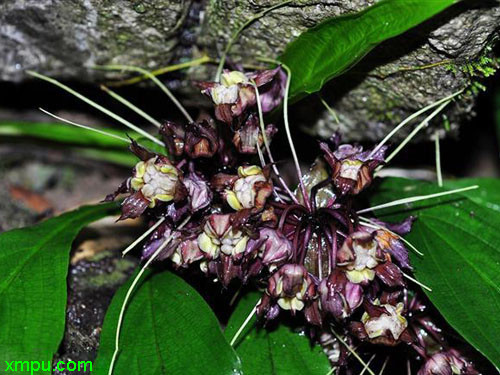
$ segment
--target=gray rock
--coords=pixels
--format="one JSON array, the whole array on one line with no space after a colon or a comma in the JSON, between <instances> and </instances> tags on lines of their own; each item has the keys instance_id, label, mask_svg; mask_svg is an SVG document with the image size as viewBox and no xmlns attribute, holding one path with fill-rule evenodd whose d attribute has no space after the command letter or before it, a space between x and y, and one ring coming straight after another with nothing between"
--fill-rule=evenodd
<instances>
[{"instance_id":1,"label":"gray rock","mask_svg":"<svg viewBox=\"0 0 500 375\"><path fill-rule=\"evenodd\" d=\"M335 110L339 119L338 124L320 107L316 110L307 110L308 117L300 121L299 126L315 135L327 137L339 129L346 138L355 140L380 139L398 122L419 109L461 89L470 89L457 103L449 106L446 113L452 128L456 128L460 120L471 114L476 81L487 75L480 71L484 68L495 68L495 62L487 59L500 27L500 1L488 1L479 5L469 2L459 4L404 35L388 41L376 49L349 73L331 83L323 90L322 95ZM256 55L271 57L279 56L288 42L292 40L301 32L327 18L353 12L376 2L359 0L341 1L297 1L272 11L246 29L232 49L231 59L252 64ZM209 50L221 50L231 34L246 20L267 7L276 4L276 1L258 0L243 2L231 0L209 2L199 42ZM316 121L312 121L309 113L323 113ZM317 104L318 99L309 101L309 105ZM437 66L421 69L432 64Z\"/></svg>"},{"instance_id":2,"label":"gray rock","mask_svg":"<svg viewBox=\"0 0 500 375\"><path fill-rule=\"evenodd\" d=\"M19 81L25 79L23 69L33 69L55 77L83 81L94 81L98 76L95 72L84 67L99 64L130 64L146 67L153 67L167 64L174 55L174 50L178 42L178 31L183 25L190 8L191 1L179 0L149 0L133 1L127 0L107 1L85 0L14 0L0 3L0 79L8 81Z\"/></svg>"},{"instance_id":3,"label":"gray rock","mask_svg":"<svg viewBox=\"0 0 500 375\"><path fill-rule=\"evenodd\" d=\"M206 50L215 58L239 26L265 8L277 4L278 0L213 0L204 2L176 0L107 1L87 0L16 0L0 3L0 79L6 81L21 81L26 79L22 69L34 69L55 77L79 81L95 82L102 78L102 73L84 68L90 65L115 63L130 64L153 69L167 65L172 62L190 58L199 50ZM340 120L339 125L320 107L312 113L322 114L294 121L312 133L327 137L335 130L341 130L350 139L379 139L396 123L418 109L458 90L466 88L468 94L447 108L446 113L452 128L471 113L478 82L496 65L485 57L490 56L500 24L500 3L496 0L480 2L465 1L413 30L380 46L350 72L325 88L322 95L335 110ZM372 0L297 0L271 12L248 27L233 47L230 61L256 65L255 56L278 57L290 40L308 28L327 18L356 11L376 2ZM213 75L213 65L191 71L197 78L208 79ZM309 105L317 105L318 99L309 99Z\"/></svg>"}]
</instances>

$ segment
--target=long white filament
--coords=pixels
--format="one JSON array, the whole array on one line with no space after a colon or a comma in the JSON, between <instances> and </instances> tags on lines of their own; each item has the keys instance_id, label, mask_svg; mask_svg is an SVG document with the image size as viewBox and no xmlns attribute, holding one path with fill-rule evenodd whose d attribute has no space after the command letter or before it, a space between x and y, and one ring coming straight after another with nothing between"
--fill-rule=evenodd
<instances>
[{"instance_id":1,"label":"long white filament","mask_svg":"<svg viewBox=\"0 0 500 375\"><path fill-rule=\"evenodd\" d=\"M147 261L136 276L133 281L127 292L121 308L117 325L115 340L115 349L113 354L108 372L108 375L112 375L119 351L119 344L121 328L123 321L124 316L128 302L136 286L149 265L150 265L165 247L169 244L173 237L173 230L171 235L163 242ZM188 222L192 216L188 216L177 228L178 230L185 226Z\"/></svg>"},{"instance_id":2,"label":"long white filament","mask_svg":"<svg viewBox=\"0 0 500 375\"><path fill-rule=\"evenodd\" d=\"M375 373L369 368L367 363L360 357L354 349L350 347L347 343L332 327L331 331L336 337L351 353L366 369L371 375L375 375Z\"/></svg>"},{"instance_id":3,"label":"long white filament","mask_svg":"<svg viewBox=\"0 0 500 375\"><path fill-rule=\"evenodd\" d=\"M280 173L277 167L271 151L269 141L266 134L264 121L263 116L258 88L254 81L253 84L256 94L257 108L258 106L259 121L261 132L266 150L268 156L272 166L273 170L276 175L282 186L285 190L290 198L297 204L299 203L296 197L287 185Z\"/></svg>"},{"instance_id":4,"label":"long white filament","mask_svg":"<svg viewBox=\"0 0 500 375\"><path fill-rule=\"evenodd\" d=\"M373 354L372 356L366 364L365 367L364 367L359 375L363 375L368 368L368 367L374 359L376 356L376 354Z\"/></svg>"},{"instance_id":5,"label":"long white filament","mask_svg":"<svg viewBox=\"0 0 500 375\"><path fill-rule=\"evenodd\" d=\"M402 274L404 277L418 285L427 290L430 292L432 292L432 289L424 284L415 279L408 275L402 272Z\"/></svg>"},{"instance_id":6,"label":"long white filament","mask_svg":"<svg viewBox=\"0 0 500 375\"><path fill-rule=\"evenodd\" d=\"M396 236L406 244L414 251L420 256L424 256L425 255L421 252L413 245L402 236L401 236L394 232L388 229L365 217L361 216L359 216L360 220L364 222L363 223L362 225L376 229L379 229L384 230Z\"/></svg>"},{"instance_id":7,"label":"long white filament","mask_svg":"<svg viewBox=\"0 0 500 375\"><path fill-rule=\"evenodd\" d=\"M428 195L416 196L397 200L379 205L357 211L358 215L367 212L374 211L386 208L404 204L411 203L423 200L435 198L443 196L455 194L479 188L480 187L477 185L452 190Z\"/></svg>"},{"instance_id":8,"label":"long white filament","mask_svg":"<svg viewBox=\"0 0 500 375\"><path fill-rule=\"evenodd\" d=\"M117 93L113 91L104 85L101 85L101 89L107 93L113 98L123 104L127 107L135 112L145 119L158 128L162 127L161 126L161 123L145 112L123 97Z\"/></svg>"},{"instance_id":9,"label":"long white filament","mask_svg":"<svg viewBox=\"0 0 500 375\"><path fill-rule=\"evenodd\" d=\"M162 217L151 227L139 237L122 252L122 256L124 256L129 252L132 250L143 240L151 233L160 225L165 221L165 217Z\"/></svg>"},{"instance_id":10,"label":"long white filament","mask_svg":"<svg viewBox=\"0 0 500 375\"><path fill-rule=\"evenodd\" d=\"M37 78L41 79L61 88L81 100L102 112L129 128L133 130L154 142L163 146L166 146L163 142L154 137L140 128L126 120L120 116L107 109L95 102L79 93L67 86L56 80L44 75L37 73L33 71L25 71L30 75Z\"/></svg>"},{"instance_id":11,"label":"long white filament","mask_svg":"<svg viewBox=\"0 0 500 375\"><path fill-rule=\"evenodd\" d=\"M230 342L230 345L233 346L241 333L248 324L254 315L258 306L260 302L260 298L259 300L252 310L243 323L237 331Z\"/></svg>"},{"instance_id":12,"label":"long white filament","mask_svg":"<svg viewBox=\"0 0 500 375\"><path fill-rule=\"evenodd\" d=\"M383 373L386 367L390 357L388 355L385 360L378 375L383 375Z\"/></svg>"},{"instance_id":13,"label":"long white filament","mask_svg":"<svg viewBox=\"0 0 500 375\"><path fill-rule=\"evenodd\" d=\"M39 108L39 110L48 115L58 120L63 122L74 126L80 128L101 134L112 138L117 139L126 143L130 143L130 140L124 137L119 136L99 129L93 128L89 126L80 124L64 118L58 116L42 108Z\"/></svg>"},{"instance_id":14,"label":"long white filament","mask_svg":"<svg viewBox=\"0 0 500 375\"><path fill-rule=\"evenodd\" d=\"M447 101L442 104L427 117L402 141L398 146L385 160L386 163L389 163L411 140L420 130L427 126L430 120L432 119L446 107L451 101ZM375 170L380 170L381 168L380 166Z\"/></svg>"},{"instance_id":15,"label":"long white filament","mask_svg":"<svg viewBox=\"0 0 500 375\"><path fill-rule=\"evenodd\" d=\"M154 82L169 98L176 106L186 118L188 122L194 122L193 118L189 114L183 106L165 85L154 75L149 71L138 67L125 65L106 65L102 66L96 66L95 69L112 70L118 70L133 71L138 72L146 76Z\"/></svg>"},{"instance_id":16,"label":"long white filament","mask_svg":"<svg viewBox=\"0 0 500 375\"><path fill-rule=\"evenodd\" d=\"M398 125L390 132L388 134L372 151L369 156L369 158L375 154L386 142L404 126L415 118L419 116L429 110L445 102L449 101L463 92L464 90L462 89L425 107L409 116Z\"/></svg>"},{"instance_id":17,"label":"long white filament","mask_svg":"<svg viewBox=\"0 0 500 375\"><path fill-rule=\"evenodd\" d=\"M438 186L441 187L443 186L442 172L441 167L440 146L440 143L439 134L436 130L434 137L435 135L435 148L436 168L436 173Z\"/></svg>"}]
</instances>

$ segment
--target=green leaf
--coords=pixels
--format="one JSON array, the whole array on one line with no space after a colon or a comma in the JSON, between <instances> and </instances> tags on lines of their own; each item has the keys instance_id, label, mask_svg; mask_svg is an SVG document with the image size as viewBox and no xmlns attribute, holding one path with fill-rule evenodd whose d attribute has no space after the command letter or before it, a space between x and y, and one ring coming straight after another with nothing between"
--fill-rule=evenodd
<instances>
[{"instance_id":1,"label":"green leaf","mask_svg":"<svg viewBox=\"0 0 500 375\"><path fill-rule=\"evenodd\" d=\"M303 33L288 45L284 53L279 60L289 66L292 72L292 77L289 97L296 100L303 96L320 90L325 82L343 73L350 68L366 55L370 50L383 41L398 35L426 20L453 4L456 0L383 0L360 12L330 19Z\"/></svg>"},{"instance_id":2,"label":"green leaf","mask_svg":"<svg viewBox=\"0 0 500 375\"><path fill-rule=\"evenodd\" d=\"M51 361L60 344L64 332L67 294L66 281L71 244L78 233L84 226L116 211L116 203L82 207L74 211L47 220L34 226L5 232L0 235L0 299L1 303L0 314L0 369L4 369L4 361Z\"/></svg>"},{"instance_id":3,"label":"green leaf","mask_svg":"<svg viewBox=\"0 0 500 375\"><path fill-rule=\"evenodd\" d=\"M446 182L444 190L433 184L403 179L390 178L383 181L378 192L373 199L373 205L416 195L424 195L479 184L479 189L403 206L386 209L383 215L377 215L384 221L396 221L411 214L418 216L412 231L406 238L424 254L423 258L411 253L411 259L417 279L432 288L433 292L426 292L429 298L448 322L468 341L496 365L500 368L500 322L498 315L500 303L500 179L470 179Z\"/></svg>"},{"instance_id":4,"label":"green leaf","mask_svg":"<svg viewBox=\"0 0 500 375\"><path fill-rule=\"evenodd\" d=\"M276 375L326 375L331 368L327 358L318 345L314 346L306 335L292 331L290 327L280 324L276 329L269 331L264 328L257 327L255 315L243 330L235 343L235 348L242 361L244 375L259 375L263 374ZM253 292L243 296L239 302L229 321L224 334L228 340L232 339L261 297L261 293Z\"/></svg>"},{"instance_id":5,"label":"green leaf","mask_svg":"<svg viewBox=\"0 0 500 375\"><path fill-rule=\"evenodd\" d=\"M88 130L68 125L57 123L12 122L0 122L0 136L33 137L51 141L76 145L107 148L128 149L128 144L120 140ZM99 130L103 130L112 134L125 137L125 132L109 129L105 129L99 128ZM132 138L136 139L141 136L133 132L127 132Z\"/></svg>"},{"instance_id":6,"label":"green leaf","mask_svg":"<svg viewBox=\"0 0 500 375\"><path fill-rule=\"evenodd\" d=\"M32 137L41 139L71 145L73 150L85 157L93 159L100 160L124 166L134 166L138 160L128 149L129 144L120 140L108 136L84 129L58 123L5 122L0 122L0 136L15 137ZM127 135L136 140L139 144L156 153L166 155L166 148L144 137L137 133L129 131L127 133L111 129L98 128L109 133L123 137Z\"/></svg>"},{"instance_id":7,"label":"green leaf","mask_svg":"<svg viewBox=\"0 0 500 375\"><path fill-rule=\"evenodd\" d=\"M152 275L148 272L140 285L135 291L126 311L121 331L120 352L114 370L114 374L142 375L173 374L184 374L229 375L239 374L241 365L239 359L224 337L214 314L200 295L182 279L170 272ZM107 375L114 348L114 342L118 317L126 293L130 285L130 281L117 292L105 317L99 352L94 371L98 375Z\"/></svg>"},{"instance_id":8,"label":"green leaf","mask_svg":"<svg viewBox=\"0 0 500 375\"><path fill-rule=\"evenodd\" d=\"M108 162L114 164L127 167L132 167L136 165L139 159L133 154L129 151L111 150L105 150L89 148L78 148L74 150L74 151L86 158L97 160L104 162Z\"/></svg>"},{"instance_id":9,"label":"green leaf","mask_svg":"<svg viewBox=\"0 0 500 375\"><path fill-rule=\"evenodd\" d=\"M498 147L500 147L500 85L496 90L494 100L494 106L495 110L494 110L496 130L497 140Z\"/></svg>"}]
</instances>

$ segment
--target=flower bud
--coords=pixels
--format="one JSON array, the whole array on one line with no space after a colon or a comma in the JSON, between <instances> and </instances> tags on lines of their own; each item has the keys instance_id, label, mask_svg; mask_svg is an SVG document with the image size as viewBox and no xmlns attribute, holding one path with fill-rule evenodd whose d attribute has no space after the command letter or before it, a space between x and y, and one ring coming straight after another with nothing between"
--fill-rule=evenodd
<instances>
[{"instance_id":1,"label":"flower bud","mask_svg":"<svg viewBox=\"0 0 500 375\"><path fill-rule=\"evenodd\" d=\"M259 233L259 239L265 241L260 248L259 255L262 259L262 263L265 265L270 266L270 270L273 271L275 267L288 260L292 253L292 247L291 243L280 231L268 228L262 228Z\"/></svg>"},{"instance_id":2,"label":"flower bud","mask_svg":"<svg viewBox=\"0 0 500 375\"><path fill-rule=\"evenodd\" d=\"M190 123L186 128L184 150L189 157L194 158L210 158L218 151L218 136L214 127L205 120L199 123Z\"/></svg>"},{"instance_id":3,"label":"flower bud","mask_svg":"<svg viewBox=\"0 0 500 375\"><path fill-rule=\"evenodd\" d=\"M192 238L183 241L179 243L174 252L170 257L173 263L178 267L186 267L195 262L204 258L204 256L200 249L196 238Z\"/></svg>"},{"instance_id":4,"label":"flower bud","mask_svg":"<svg viewBox=\"0 0 500 375\"><path fill-rule=\"evenodd\" d=\"M208 182L199 175L193 170L188 174L184 177L183 183L187 190L188 198L189 198L190 210L193 213L202 209L208 206L211 202L213 195Z\"/></svg>"},{"instance_id":5,"label":"flower bud","mask_svg":"<svg viewBox=\"0 0 500 375\"><path fill-rule=\"evenodd\" d=\"M178 156L182 155L184 151L185 137L185 131L184 126L178 124L170 121L166 121L161 127L159 132L162 136L164 141L167 146L170 155L174 155Z\"/></svg>"},{"instance_id":6,"label":"flower bud","mask_svg":"<svg viewBox=\"0 0 500 375\"><path fill-rule=\"evenodd\" d=\"M375 268L375 272L377 276L383 283L389 287L394 287L399 286L401 287L405 285L401 271L393 262L387 261L387 262L380 264Z\"/></svg>"},{"instance_id":7,"label":"flower bud","mask_svg":"<svg viewBox=\"0 0 500 375\"><path fill-rule=\"evenodd\" d=\"M417 375L477 375L478 373L470 363L456 350L451 349L447 351L434 354L431 358L427 360L423 367L419 371Z\"/></svg>"},{"instance_id":8,"label":"flower bud","mask_svg":"<svg viewBox=\"0 0 500 375\"><path fill-rule=\"evenodd\" d=\"M257 149L263 146L264 140L260 127L258 115L254 114L251 114L243 126L239 129L235 131L232 141L238 151L244 154L253 154L257 153ZM265 130L268 143L277 131L276 127L270 123Z\"/></svg>"},{"instance_id":9,"label":"flower bud","mask_svg":"<svg viewBox=\"0 0 500 375\"><path fill-rule=\"evenodd\" d=\"M327 143L321 142L320 147L324 153L324 158L330 166L332 170L332 177L334 185L338 188L341 194L357 194L372 182L374 169L384 161L383 156L387 147L383 147L373 155L370 155L370 151L363 152L362 146L353 146L348 144L340 145L335 152L331 151Z\"/></svg>"},{"instance_id":10,"label":"flower bud","mask_svg":"<svg viewBox=\"0 0 500 375\"><path fill-rule=\"evenodd\" d=\"M354 310L361 305L363 297L363 292L362 287L358 284L353 283L348 280L343 271L339 269L335 269L329 276L321 281L318 289L318 293L320 297L321 307L322 310L331 314L338 319L343 319L351 315Z\"/></svg>"}]
</instances>

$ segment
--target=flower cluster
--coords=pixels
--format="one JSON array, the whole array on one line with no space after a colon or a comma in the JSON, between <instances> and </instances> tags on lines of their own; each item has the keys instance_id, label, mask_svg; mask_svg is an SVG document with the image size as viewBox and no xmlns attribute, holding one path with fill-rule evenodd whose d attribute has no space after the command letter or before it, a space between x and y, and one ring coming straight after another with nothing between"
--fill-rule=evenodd
<instances>
[{"instance_id":1,"label":"flower cluster","mask_svg":"<svg viewBox=\"0 0 500 375\"><path fill-rule=\"evenodd\" d=\"M135 142L131 143L131 150L141 160L135 167L131 175L108 200L115 199L118 194L128 194L122 204L122 219L145 216L152 224L160 218L166 218L151 234L142 250L144 259L156 255L156 260L170 259L177 268L194 265L226 287L233 282L257 281L265 290L256 308L257 314L264 320L273 320L283 313L302 314L307 322L320 333L320 341L332 343L325 335L325 329L333 324L341 328L347 340L390 346L406 343L415 349L426 361L418 374L476 374L470 364L451 348L431 354L421 332L428 332L435 337L430 321L414 320L412 313L419 307L415 299L408 303L408 287L403 276L412 271L407 250L401 238L411 230L412 216L398 225L358 216L358 196L372 183L375 168L383 164L386 146L366 151L360 146L341 143L338 135L318 144L328 177L307 188L300 180L301 194L294 194L276 174L276 167L267 147L277 131L276 126L260 124L258 109L268 112L280 105L284 95L286 76L279 66L275 69L249 73L229 70L223 73L219 82L202 82L197 84L215 106L214 118L205 117L196 122L184 124L165 122L159 132L166 146L165 154L153 153ZM333 356L338 365L345 363L347 355ZM319 199L319 192L327 189L329 199Z\"/></svg>"}]
</instances>

